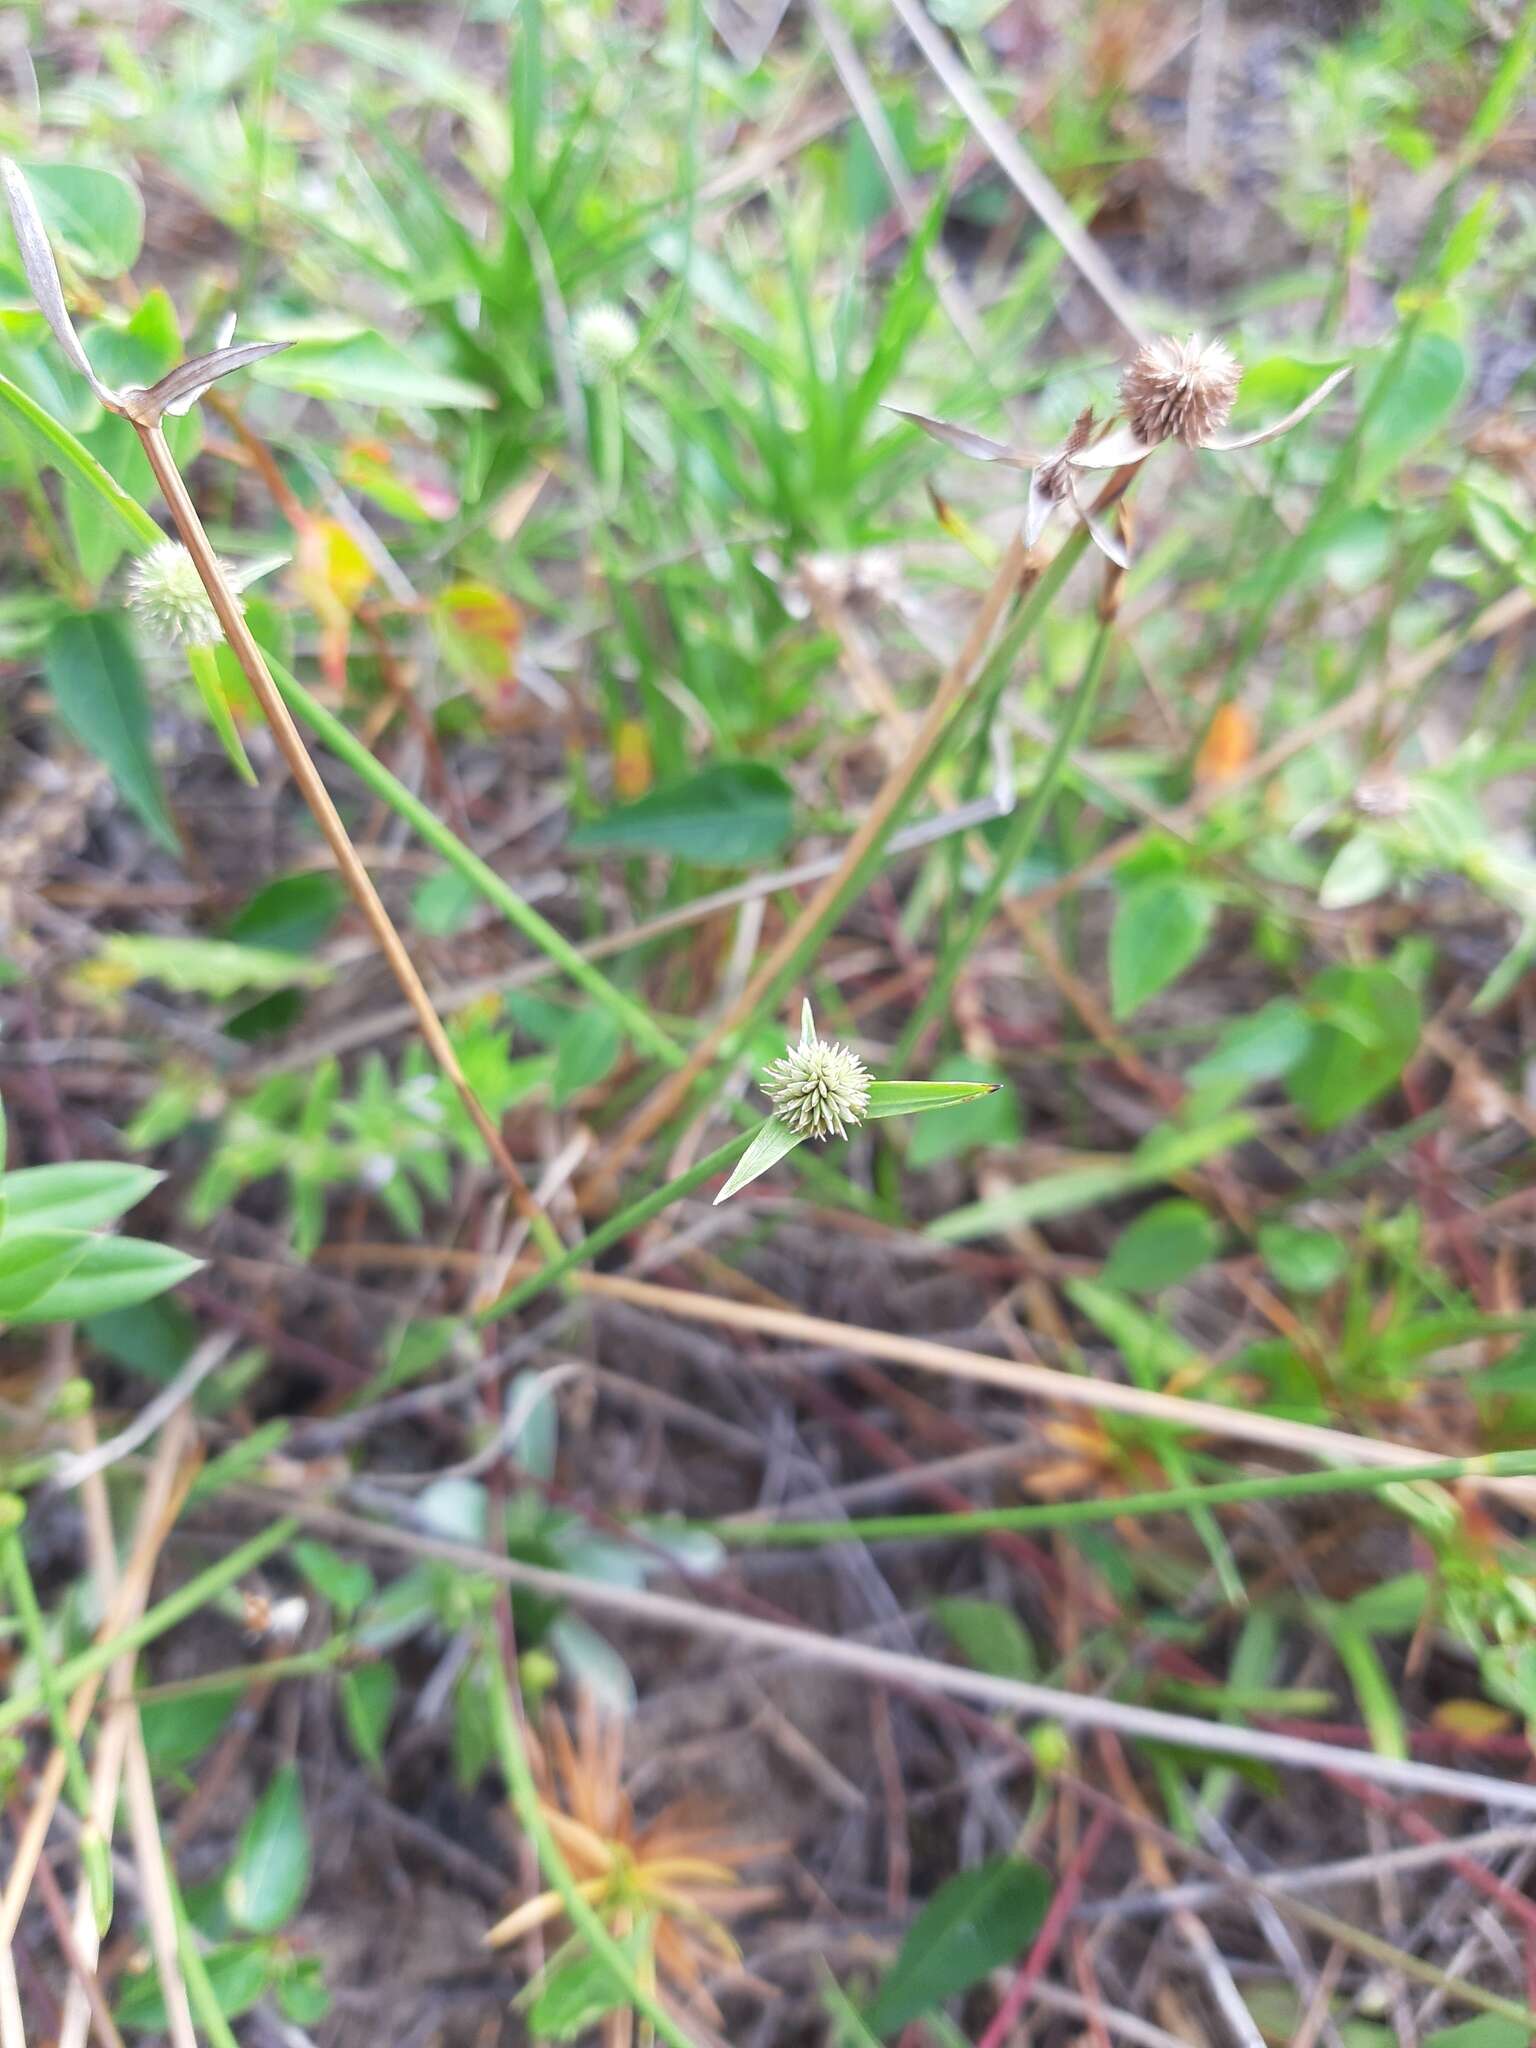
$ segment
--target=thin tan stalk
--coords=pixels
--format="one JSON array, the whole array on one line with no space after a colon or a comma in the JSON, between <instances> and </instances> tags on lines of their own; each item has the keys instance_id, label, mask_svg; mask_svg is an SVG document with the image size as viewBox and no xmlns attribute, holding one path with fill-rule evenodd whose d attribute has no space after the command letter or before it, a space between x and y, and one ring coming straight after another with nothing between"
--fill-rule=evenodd
<instances>
[{"instance_id":1,"label":"thin tan stalk","mask_svg":"<svg viewBox=\"0 0 1536 2048\"><path fill-rule=\"evenodd\" d=\"M1256 1729L1010 1678L724 1609L679 1596L580 1577L353 1515L266 1488L242 1487L231 1490L267 1509L278 1498L299 1520L339 1538L443 1562L577 1606L620 1614L632 1622L731 1641L739 1652L750 1648L849 1672L869 1682L970 1701L984 1707L1218 1754L1256 1758L1269 1766L1361 1778L1421 1797L1442 1796L1536 1814L1536 1785L1262 1729Z\"/></svg>"},{"instance_id":2,"label":"thin tan stalk","mask_svg":"<svg viewBox=\"0 0 1536 2048\"><path fill-rule=\"evenodd\" d=\"M91 1823L110 1846L130 1733L137 1720L132 1708L134 1654L130 1651L112 1665L105 1680L110 1709L101 1724L92 1764ZM99 1441L90 1412L76 1421L71 1432L77 1456L84 1462L81 1495L90 1561L103 1611L111 1606L121 1589L108 1493L100 1466L94 1463ZM140 1529L168 1529L174 1502L174 1478L192 1434L184 1409L162 1432L140 1510ZM93 2013L86 1986L77 1979L67 1993L57 2048L84 2048ZM84 1964L93 1970L100 1951L101 1932L97 1926L89 1886L81 1878L73 1912L73 1941ZM142 1579L129 1619L135 1619L144 1607L150 1580Z\"/></svg>"},{"instance_id":3,"label":"thin tan stalk","mask_svg":"<svg viewBox=\"0 0 1536 2048\"><path fill-rule=\"evenodd\" d=\"M527 1218L547 1250L559 1250L558 1239L541 1214L496 1125L470 1086L431 998L356 849L274 681L212 547L158 422L131 420L178 532L197 569L226 639L248 681L295 782L313 814L343 878L411 1008L424 1040L456 1091L481 1136L521 1215Z\"/></svg>"},{"instance_id":4,"label":"thin tan stalk","mask_svg":"<svg viewBox=\"0 0 1536 2048\"><path fill-rule=\"evenodd\" d=\"M98 1633L98 1640L107 1640L125 1627L146 1600L154 1564L178 1506L174 1464L157 1462L141 1503L133 1550L119 1587ZM65 1753L55 1745L41 1773L31 1809L21 1830L12 1867L0 1903L0 1943L13 1938L65 1778ZM86 1726L103 1680L98 1675L82 1681L69 1705L69 1725L77 1740Z\"/></svg>"},{"instance_id":5,"label":"thin tan stalk","mask_svg":"<svg viewBox=\"0 0 1536 2048\"><path fill-rule=\"evenodd\" d=\"M27 2043L11 1944L8 1938L0 1947L0 2048L27 2048Z\"/></svg>"},{"instance_id":6,"label":"thin tan stalk","mask_svg":"<svg viewBox=\"0 0 1536 2048\"><path fill-rule=\"evenodd\" d=\"M574 1282L580 1291L679 1316L811 1346L875 1358L1101 1412L1123 1413L1320 1460L1387 1467L1421 1465L1425 1453L1410 1445L1288 1419L1245 1407L1167 1394L1119 1382L1073 1374L1036 1363L996 1358L925 1338L838 1323L796 1311L781 1310L610 1275L583 1274ZM1481 1478L1471 1482L1529 1504L1533 1489L1529 1481Z\"/></svg>"},{"instance_id":7,"label":"thin tan stalk","mask_svg":"<svg viewBox=\"0 0 1536 2048\"><path fill-rule=\"evenodd\" d=\"M836 904L846 883L907 794L984 657L998 625L1018 589L1032 558L1021 534L1016 534L1005 552L962 645L944 675L902 759L891 769L860 825L847 844L836 869L819 886L735 1000L699 1041L685 1063L666 1078L604 1150L604 1174L613 1175L684 1101L695 1082L733 1032L751 1015L827 912Z\"/></svg>"},{"instance_id":8,"label":"thin tan stalk","mask_svg":"<svg viewBox=\"0 0 1536 2048\"><path fill-rule=\"evenodd\" d=\"M179 1959L177 1921L154 1796L152 1778L137 1710L130 1707L130 1731L126 1759L125 1795L145 1917L167 2012L167 2030L173 2048L199 2048Z\"/></svg>"}]
</instances>

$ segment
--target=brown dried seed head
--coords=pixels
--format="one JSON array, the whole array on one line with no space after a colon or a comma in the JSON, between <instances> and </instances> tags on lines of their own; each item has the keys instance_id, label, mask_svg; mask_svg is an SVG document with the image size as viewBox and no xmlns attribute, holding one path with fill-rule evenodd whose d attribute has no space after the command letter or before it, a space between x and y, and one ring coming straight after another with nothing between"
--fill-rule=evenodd
<instances>
[{"instance_id":1,"label":"brown dried seed head","mask_svg":"<svg viewBox=\"0 0 1536 2048\"><path fill-rule=\"evenodd\" d=\"M1242 375L1241 366L1222 342L1192 335L1184 342L1166 336L1145 344L1125 371L1120 386L1121 409L1141 440L1151 445L1175 437L1196 446L1221 430L1230 415Z\"/></svg>"}]
</instances>

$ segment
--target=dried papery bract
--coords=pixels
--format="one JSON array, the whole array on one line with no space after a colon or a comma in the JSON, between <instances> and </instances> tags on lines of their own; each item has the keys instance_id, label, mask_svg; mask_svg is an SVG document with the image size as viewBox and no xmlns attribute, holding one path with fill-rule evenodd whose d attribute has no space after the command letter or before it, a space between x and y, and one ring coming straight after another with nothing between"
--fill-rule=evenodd
<instances>
[{"instance_id":1,"label":"dried papery bract","mask_svg":"<svg viewBox=\"0 0 1536 2048\"><path fill-rule=\"evenodd\" d=\"M1240 387L1242 368L1224 343L1192 335L1184 340L1164 336L1145 345L1126 367L1119 390L1121 421L1095 441L1093 409L1084 409L1059 449L1041 457L1008 446L960 425L901 408L887 407L970 458L1033 471L1023 527L1025 541L1033 547L1058 507L1069 503L1088 527L1095 544L1118 568L1126 567L1126 553L1118 537L1078 499L1077 473L1135 468L1166 441L1230 453L1277 438L1314 411L1350 373L1350 364L1333 372L1299 406L1266 427L1237 437L1222 435Z\"/></svg>"},{"instance_id":2,"label":"dried papery bract","mask_svg":"<svg viewBox=\"0 0 1536 2048\"><path fill-rule=\"evenodd\" d=\"M228 346L234 319L229 319L218 348L182 363L151 387L127 386L115 390L98 377L68 313L58 267L33 194L19 167L8 158L0 158L0 177L28 285L38 307L71 365L86 379L103 407L141 427L153 427L163 416L183 414L218 379L289 346L287 342L257 342Z\"/></svg>"}]
</instances>

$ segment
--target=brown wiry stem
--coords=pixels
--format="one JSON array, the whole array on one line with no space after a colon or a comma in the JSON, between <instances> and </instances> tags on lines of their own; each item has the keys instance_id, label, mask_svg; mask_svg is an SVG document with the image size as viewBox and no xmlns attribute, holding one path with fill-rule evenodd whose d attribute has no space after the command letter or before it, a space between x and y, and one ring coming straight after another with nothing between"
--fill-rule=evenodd
<instances>
[{"instance_id":1,"label":"brown wiry stem","mask_svg":"<svg viewBox=\"0 0 1536 2048\"><path fill-rule=\"evenodd\" d=\"M559 1241L533 1198L496 1125L470 1086L433 1002L356 849L274 681L212 547L158 422L131 419L178 533L192 559L227 640L268 723L293 779L313 813L337 866L413 1012L425 1042L453 1086L485 1144L521 1215L527 1218L547 1252L558 1253Z\"/></svg>"}]
</instances>

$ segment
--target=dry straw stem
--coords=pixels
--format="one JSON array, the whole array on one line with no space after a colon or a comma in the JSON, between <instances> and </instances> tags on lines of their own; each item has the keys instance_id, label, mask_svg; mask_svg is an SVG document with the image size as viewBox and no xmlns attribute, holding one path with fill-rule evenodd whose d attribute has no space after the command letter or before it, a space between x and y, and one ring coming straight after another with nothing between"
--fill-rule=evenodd
<instances>
[{"instance_id":1,"label":"dry straw stem","mask_svg":"<svg viewBox=\"0 0 1536 2048\"><path fill-rule=\"evenodd\" d=\"M1413 1446L1287 1419L1257 1411L1069 1373L1035 1363L995 1358L929 1339L843 1324L797 1312L695 1293L613 1275L583 1275L575 1282L580 1290L660 1312L807 1345L872 1358L1098 1411L1128 1414L1327 1462L1407 1468L1424 1464L1424 1453ZM1530 1507L1533 1491L1529 1481L1485 1479L1475 1482Z\"/></svg>"},{"instance_id":2,"label":"dry straw stem","mask_svg":"<svg viewBox=\"0 0 1536 2048\"><path fill-rule=\"evenodd\" d=\"M11 1944L7 1941L0 1945L0 2048L27 2048L27 2043Z\"/></svg>"},{"instance_id":3,"label":"dry straw stem","mask_svg":"<svg viewBox=\"0 0 1536 2048\"><path fill-rule=\"evenodd\" d=\"M1423 1796L1444 1797L1536 1814L1536 1785L1371 1752L1342 1749L1318 1740L1241 1727L998 1676L700 1604L677 1596L629 1588L554 1571L259 1488L241 1487L230 1492L269 1508L277 1499L297 1518L340 1539L440 1561L557 1600L613 1612L634 1623L725 1639L738 1645L847 1671L867 1681L921 1694L946 1696L1038 1718L1211 1753L1256 1759L1274 1767L1351 1775Z\"/></svg>"},{"instance_id":4,"label":"dry straw stem","mask_svg":"<svg viewBox=\"0 0 1536 2048\"><path fill-rule=\"evenodd\" d=\"M99 1734L93 1763L91 1822L110 1845L125 1761L140 1728L133 1697L134 1653L129 1651L114 1663L105 1678L110 1709ZM82 1463L81 1491L90 1560L102 1609L110 1609L121 1590L110 1506L101 1465L92 1460L97 1444L93 1417L88 1414L76 1425L75 1446ZM141 1502L138 1534L153 1530L162 1541L174 1521L185 1488L174 1485L175 1476L195 1438L188 1408L178 1403L161 1436ZM164 1954L152 1904L153 1878L143 1850L141 1805L130 1787L133 1837L157 1961L165 1991L169 2030L175 2048L193 2048L190 2014L175 1962L174 1925L170 1950ZM84 2048L92 2017L92 2002L82 1981L70 1984L57 2048ZM75 1903L73 1937L82 1962L94 1968L101 1940L87 1886L82 1878ZM150 1580L143 1578L127 1620L135 1619L144 1607Z\"/></svg>"},{"instance_id":5,"label":"dry straw stem","mask_svg":"<svg viewBox=\"0 0 1536 2048\"><path fill-rule=\"evenodd\" d=\"M292 776L317 821L338 868L410 1006L426 1044L455 1089L482 1138L520 1214L530 1222L546 1252L559 1252L559 1240L534 1200L497 1127L470 1086L433 1002L357 851L271 675L203 527L158 422L131 419L179 535L194 562L227 641L253 691Z\"/></svg>"},{"instance_id":6,"label":"dry straw stem","mask_svg":"<svg viewBox=\"0 0 1536 2048\"><path fill-rule=\"evenodd\" d=\"M1051 181L1029 157L1015 135L993 111L971 74L956 58L918 0L891 0L892 7L935 73L1012 184L1127 333L1140 344L1149 338L1133 298Z\"/></svg>"},{"instance_id":7,"label":"dry straw stem","mask_svg":"<svg viewBox=\"0 0 1536 2048\"><path fill-rule=\"evenodd\" d=\"M155 1563L180 1504L173 1462L158 1459L140 1507L131 1554L118 1589L98 1632L98 1642L109 1641L136 1619L147 1598ZM39 1780L32 1807L19 1835L15 1856L0 1903L0 1944L13 1938L65 1777L66 1759L57 1745L51 1752ZM103 1679L98 1673L81 1681L69 1706L69 1725L77 1740L86 1727Z\"/></svg>"}]
</instances>

